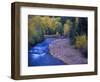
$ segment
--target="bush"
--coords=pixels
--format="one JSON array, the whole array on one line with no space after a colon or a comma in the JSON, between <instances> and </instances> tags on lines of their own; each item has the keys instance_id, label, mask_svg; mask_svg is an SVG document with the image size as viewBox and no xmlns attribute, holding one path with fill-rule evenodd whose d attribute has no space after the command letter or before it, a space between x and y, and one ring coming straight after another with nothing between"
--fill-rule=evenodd
<instances>
[{"instance_id":1,"label":"bush","mask_svg":"<svg viewBox=\"0 0 100 82\"><path fill-rule=\"evenodd\" d=\"M84 35L76 36L75 39L75 47L78 48L86 48L87 46L87 38L85 34Z\"/></svg>"}]
</instances>

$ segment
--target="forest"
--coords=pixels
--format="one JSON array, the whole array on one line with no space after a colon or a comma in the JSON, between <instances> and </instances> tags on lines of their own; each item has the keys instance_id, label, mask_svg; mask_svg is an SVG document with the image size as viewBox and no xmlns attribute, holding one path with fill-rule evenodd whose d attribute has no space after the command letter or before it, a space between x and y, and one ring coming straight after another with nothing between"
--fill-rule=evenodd
<instances>
[{"instance_id":1,"label":"forest","mask_svg":"<svg viewBox=\"0 0 100 82\"><path fill-rule=\"evenodd\" d=\"M87 46L87 18L77 17L66 17L52 16L54 17L50 16L52 17L48 16L35 16L29 15L28 31L28 32L29 48L34 45L38 43L39 42L40 42L44 39L44 35L58 35L66 37L69 37L71 41L71 45L72 44L77 48L86 48Z\"/></svg>"},{"instance_id":2,"label":"forest","mask_svg":"<svg viewBox=\"0 0 100 82\"><path fill-rule=\"evenodd\" d=\"M75 17L59 16L43 16L29 15L28 18L28 49L30 50L31 48L39 43L43 42L46 38L50 37L54 38L54 37L62 39L68 39L66 38L70 39L70 45L74 47L72 48L78 49L80 50L83 55L84 53L84 57L88 58L86 57L88 57L87 52L88 33L88 22L86 17Z\"/></svg>"}]
</instances>

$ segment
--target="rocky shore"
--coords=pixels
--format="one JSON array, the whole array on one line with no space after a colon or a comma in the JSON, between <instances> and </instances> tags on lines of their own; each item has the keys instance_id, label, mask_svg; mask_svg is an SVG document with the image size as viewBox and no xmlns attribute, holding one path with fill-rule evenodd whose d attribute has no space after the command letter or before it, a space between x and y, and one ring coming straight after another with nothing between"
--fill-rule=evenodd
<instances>
[{"instance_id":1,"label":"rocky shore","mask_svg":"<svg viewBox=\"0 0 100 82\"><path fill-rule=\"evenodd\" d=\"M61 60L67 64L71 65L72 64L86 64L87 62L87 58L83 57L81 52L77 49L73 48L71 44L70 46L70 41L67 37L66 39L57 39L52 42L51 41L51 45L50 43L49 46L50 54L55 57Z\"/></svg>"}]
</instances>

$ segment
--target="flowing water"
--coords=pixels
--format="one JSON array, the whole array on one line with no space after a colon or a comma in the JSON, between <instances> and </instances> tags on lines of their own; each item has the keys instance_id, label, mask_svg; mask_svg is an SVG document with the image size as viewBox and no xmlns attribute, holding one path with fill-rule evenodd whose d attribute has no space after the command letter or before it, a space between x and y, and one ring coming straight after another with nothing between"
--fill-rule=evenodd
<instances>
[{"instance_id":1,"label":"flowing water","mask_svg":"<svg viewBox=\"0 0 100 82\"><path fill-rule=\"evenodd\" d=\"M28 52L28 66L44 66L57 65L64 65L66 64L62 61L56 58L51 55L50 55L48 46L49 46L50 43L56 39L52 38L46 38L45 40L40 43L39 43L31 48Z\"/></svg>"}]
</instances>

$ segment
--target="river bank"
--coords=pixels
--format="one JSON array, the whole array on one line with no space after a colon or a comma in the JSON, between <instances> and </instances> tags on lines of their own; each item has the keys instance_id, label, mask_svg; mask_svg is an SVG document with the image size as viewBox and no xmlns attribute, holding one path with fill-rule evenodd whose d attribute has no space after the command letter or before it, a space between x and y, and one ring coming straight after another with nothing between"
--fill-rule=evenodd
<instances>
[{"instance_id":1,"label":"river bank","mask_svg":"<svg viewBox=\"0 0 100 82\"><path fill-rule=\"evenodd\" d=\"M69 38L65 38L67 39L57 39L50 43L52 44L49 44L49 50L52 56L53 56L63 61L63 62L71 65L72 64L87 64L87 58L83 57L81 52L77 49L76 49L72 47L74 46L70 45L70 41Z\"/></svg>"}]
</instances>

